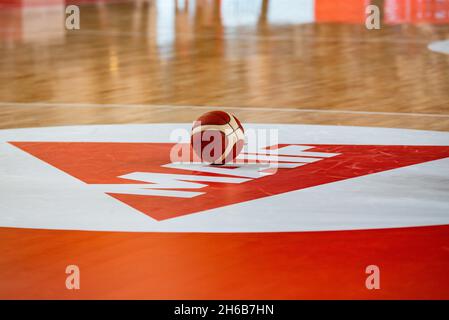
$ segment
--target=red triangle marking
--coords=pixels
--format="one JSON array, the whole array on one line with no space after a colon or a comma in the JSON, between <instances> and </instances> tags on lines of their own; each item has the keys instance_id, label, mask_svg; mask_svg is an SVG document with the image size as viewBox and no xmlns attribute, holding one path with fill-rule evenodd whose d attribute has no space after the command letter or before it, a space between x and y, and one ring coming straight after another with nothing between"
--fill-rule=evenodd
<instances>
[{"instance_id":1,"label":"red triangle marking","mask_svg":"<svg viewBox=\"0 0 449 320\"><path fill-rule=\"evenodd\" d=\"M241 184L209 183L207 187L197 190L206 193L193 198L182 198L120 194L109 194L113 197L157 220L162 220L256 199L375 173L449 157L449 146L394 146L372 145L308 145L314 148L306 151L332 153L339 153L339 155L292 169L279 169L276 174L256 179ZM206 174L188 170L182 170L160 167L171 162L169 156L173 143L115 143L93 142L9 142L13 145L88 184L116 184L137 183L133 181L117 177L134 172L145 172L179 174ZM278 147L288 146L284 144Z\"/></svg>"}]
</instances>

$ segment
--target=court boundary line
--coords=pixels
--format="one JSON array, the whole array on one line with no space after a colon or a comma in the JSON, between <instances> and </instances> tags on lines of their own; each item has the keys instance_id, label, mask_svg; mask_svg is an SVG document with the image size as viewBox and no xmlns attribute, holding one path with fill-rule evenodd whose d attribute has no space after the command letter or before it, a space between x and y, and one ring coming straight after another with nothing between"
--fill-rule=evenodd
<instances>
[{"instance_id":1,"label":"court boundary line","mask_svg":"<svg viewBox=\"0 0 449 320\"><path fill-rule=\"evenodd\" d=\"M429 41L437 41L440 39L400 39L390 38L384 39L380 37L371 38L361 37L352 38L350 37L338 37L316 36L312 34L301 34L301 39L303 40L319 42L332 42L355 43L383 43L406 44L429 44ZM107 30L91 29L82 29L78 30L70 30L68 34L80 36L102 36L125 37L135 37L154 38L156 35L138 31ZM269 36L249 34L241 33L243 34L226 33L219 36L213 33L206 33L200 35L205 38L226 39L230 38L240 40L238 39L246 40L248 39L274 41L282 41L291 40L291 36ZM185 32L176 34L183 36L190 36L194 33Z\"/></svg>"},{"instance_id":2,"label":"court boundary line","mask_svg":"<svg viewBox=\"0 0 449 320\"><path fill-rule=\"evenodd\" d=\"M29 108L50 107L71 108L69 107L84 108L150 108L195 109L216 109L231 110L254 111L269 111L282 112L317 113L342 114L380 115L393 116L427 117L445 118L449 118L449 114L421 113L374 111L350 110L324 109L302 108L285 108L281 107L277 108L271 107L242 107L220 106L181 105L149 104L112 104L90 103L69 103L47 102L4 102L0 101L0 107L14 107Z\"/></svg>"}]
</instances>

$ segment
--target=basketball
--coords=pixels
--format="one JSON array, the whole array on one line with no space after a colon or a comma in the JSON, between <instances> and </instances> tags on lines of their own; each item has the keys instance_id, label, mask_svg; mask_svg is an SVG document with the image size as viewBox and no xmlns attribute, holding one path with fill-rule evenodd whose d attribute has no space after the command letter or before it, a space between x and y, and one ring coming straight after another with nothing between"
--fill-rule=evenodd
<instances>
[{"instance_id":1,"label":"basketball","mask_svg":"<svg viewBox=\"0 0 449 320\"><path fill-rule=\"evenodd\" d=\"M197 157L203 162L217 165L232 162L242 150L244 143L244 130L239 120L232 114L222 111L212 111L201 115L194 123L192 129L191 140L192 148Z\"/></svg>"}]
</instances>

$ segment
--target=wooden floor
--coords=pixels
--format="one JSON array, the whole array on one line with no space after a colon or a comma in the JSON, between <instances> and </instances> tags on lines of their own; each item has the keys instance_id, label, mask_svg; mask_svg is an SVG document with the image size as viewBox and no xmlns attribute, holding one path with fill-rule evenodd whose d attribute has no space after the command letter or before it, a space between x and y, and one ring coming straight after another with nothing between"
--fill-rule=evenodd
<instances>
[{"instance_id":1,"label":"wooden floor","mask_svg":"<svg viewBox=\"0 0 449 320\"><path fill-rule=\"evenodd\" d=\"M364 7L369 0L338 1L316 0L312 8L315 12L314 22L305 17L288 20L290 7L275 1L176 1L135 1L96 3L92 1L81 5L81 30L65 30L63 4L50 6L2 7L0 14L0 128L10 128L78 124L170 122L189 122L208 109L224 109L234 112L245 122L325 124L394 127L449 131L449 55L430 51L427 46L430 42L449 38L449 22L437 23L393 19L395 14L385 12L386 1L372 1L381 6L383 19L380 30L366 30L365 25ZM311 1L303 0L296 9L305 14Z\"/></svg>"}]
</instances>

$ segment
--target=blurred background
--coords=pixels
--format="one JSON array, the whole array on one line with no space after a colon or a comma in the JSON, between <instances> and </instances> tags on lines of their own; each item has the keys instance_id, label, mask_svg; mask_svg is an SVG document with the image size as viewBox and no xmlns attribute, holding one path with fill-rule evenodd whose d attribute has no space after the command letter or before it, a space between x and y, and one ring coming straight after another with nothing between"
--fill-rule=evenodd
<instances>
[{"instance_id":1,"label":"blurred background","mask_svg":"<svg viewBox=\"0 0 449 320\"><path fill-rule=\"evenodd\" d=\"M0 127L5 128L63 124L191 121L202 110L193 112L191 107L224 107L239 113L244 121L365 125L442 130L449 130L449 55L429 50L431 43L449 40L449 0L137 0L133 1L59 0L0 0ZM80 9L80 30L68 30L65 25L67 5L77 5ZM366 7L371 4L379 6L381 21L380 29L366 29Z\"/></svg>"}]
</instances>

